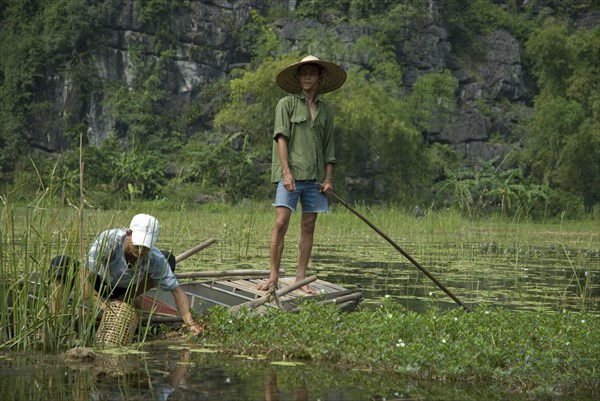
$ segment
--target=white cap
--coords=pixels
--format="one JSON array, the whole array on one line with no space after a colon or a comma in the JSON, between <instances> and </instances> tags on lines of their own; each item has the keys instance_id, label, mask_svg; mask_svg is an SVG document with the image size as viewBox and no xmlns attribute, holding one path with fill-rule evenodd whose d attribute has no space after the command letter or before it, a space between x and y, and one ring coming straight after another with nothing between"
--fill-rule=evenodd
<instances>
[{"instance_id":1,"label":"white cap","mask_svg":"<svg viewBox=\"0 0 600 401\"><path fill-rule=\"evenodd\" d=\"M155 217L145 214L138 214L133 217L129 228L132 232L132 237L131 235L133 245L139 246L143 246L150 249L154 247L158 239L159 233L159 222Z\"/></svg>"}]
</instances>

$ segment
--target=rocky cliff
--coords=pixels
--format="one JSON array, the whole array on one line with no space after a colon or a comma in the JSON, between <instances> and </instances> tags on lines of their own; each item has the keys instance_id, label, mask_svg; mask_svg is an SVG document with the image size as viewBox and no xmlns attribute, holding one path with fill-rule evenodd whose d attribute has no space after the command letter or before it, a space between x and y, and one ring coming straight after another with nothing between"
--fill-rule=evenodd
<instances>
[{"instance_id":1,"label":"rocky cliff","mask_svg":"<svg viewBox=\"0 0 600 401\"><path fill-rule=\"evenodd\" d=\"M418 21L404 21L402 35L396 40L397 58L404 72L403 85L409 90L419 75L449 69L459 84L457 94L458 110L450 123L433 124L430 132L426 133L430 141L451 144L469 159L488 158L506 151L505 141L490 141L490 137L510 139L517 122L527 116L535 89L523 65L520 43L507 31L495 31L483 38L479 58L467 63L456 54L449 39L449 29L436 19L437 2L431 1L428 15ZM190 2L190 10L180 10L173 18L173 31L178 33L175 55L166 62L166 79L161 83L172 102L183 107L206 94L207 84L227 75L232 68L250 62L249 52L236 37L236 28L248 23L253 9L265 15L272 3L267 0L247 0L239 1L204 0ZM103 104L104 97L101 91L87 97L82 96L72 85L69 75L52 75L39 81L38 96L55 104L55 109L31 125L30 142L35 147L56 151L64 147L68 141L63 135L64 127L76 120L86 121L89 126L87 139L92 143L99 143L110 133L119 129ZM159 62L158 55L154 53L156 34L153 28L138 21L137 1L129 0L116 12L117 18L105 29L106 40L95 56L98 74L101 80L117 80L129 83L133 78L131 48L142 49L139 56L148 64ZM360 36L373 34L369 26L358 27L347 25L326 26L311 20L298 21L289 18L280 20L273 25L277 33L292 49L299 39L298 35L309 28L335 35L343 45L352 46ZM201 118L198 128L210 129L213 110L208 110ZM341 60L348 68L356 64L355 60ZM296 2L290 0L289 7L293 10Z\"/></svg>"}]
</instances>

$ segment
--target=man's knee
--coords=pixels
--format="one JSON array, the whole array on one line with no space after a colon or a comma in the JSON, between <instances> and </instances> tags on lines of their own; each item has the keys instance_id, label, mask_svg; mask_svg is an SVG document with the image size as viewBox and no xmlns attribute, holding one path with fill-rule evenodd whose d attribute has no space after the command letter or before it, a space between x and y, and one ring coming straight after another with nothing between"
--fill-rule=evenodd
<instances>
[{"instance_id":1,"label":"man's knee","mask_svg":"<svg viewBox=\"0 0 600 401\"><path fill-rule=\"evenodd\" d=\"M60 281L61 283L65 284L68 279L69 275L69 271L71 271L71 280L78 265L77 261L73 260L68 256L60 255L53 258L50 262L49 277L53 277L56 281Z\"/></svg>"},{"instance_id":2,"label":"man's knee","mask_svg":"<svg viewBox=\"0 0 600 401\"><path fill-rule=\"evenodd\" d=\"M172 271L174 272L176 268L176 258L171 251L165 250L161 250L161 251L165 257Z\"/></svg>"},{"instance_id":3,"label":"man's knee","mask_svg":"<svg viewBox=\"0 0 600 401\"><path fill-rule=\"evenodd\" d=\"M314 233L316 224L317 217L317 213L307 213L302 216L301 223L301 228L302 232L309 234L310 234Z\"/></svg>"},{"instance_id":4,"label":"man's knee","mask_svg":"<svg viewBox=\"0 0 600 401\"><path fill-rule=\"evenodd\" d=\"M282 235L286 233L289 225L289 220L277 219L275 224L274 229L278 234Z\"/></svg>"}]
</instances>

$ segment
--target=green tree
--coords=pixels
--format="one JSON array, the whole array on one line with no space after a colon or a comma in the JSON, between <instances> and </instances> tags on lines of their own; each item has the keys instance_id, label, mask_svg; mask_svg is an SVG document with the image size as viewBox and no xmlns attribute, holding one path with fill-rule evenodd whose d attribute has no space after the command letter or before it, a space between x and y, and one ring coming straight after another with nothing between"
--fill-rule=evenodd
<instances>
[{"instance_id":1,"label":"green tree","mask_svg":"<svg viewBox=\"0 0 600 401\"><path fill-rule=\"evenodd\" d=\"M276 73L285 66L297 61L299 56L293 55L279 59L267 58L254 69L241 70L230 82L230 94L228 100L219 111L215 117L214 124L218 130L228 135L239 133L244 137L248 137L248 146L259 153L268 154L271 150L273 122L275 107L279 99L286 94L275 84Z\"/></svg>"},{"instance_id":2,"label":"green tree","mask_svg":"<svg viewBox=\"0 0 600 401\"><path fill-rule=\"evenodd\" d=\"M0 180L5 180L14 171L17 165L23 165L19 159L27 156L30 152L26 135L30 125L46 122L51 125L55 123L48 118L51 102L42 97L40 89L45 83L44 77L62 74L74 80L73 85L81 90L91 90L85 81L95 79L95 74L90 72L91 55L104 36L100 34L115 10L116 0L108 0L100 2L89 2L85 0L59 0L47 1L25 0L3 0L0 22L0 111Z\"/></svg>"},{"instance_id":3,"label":"green tree","mask_svg":"<svg viewBox=\"0 0 600 401\"><path fill-rule=\"evenodd\" d=\"M569 38L568 43L576 61L572 67L572 75L566 79L568 86L566 91L566 95L578 101L585 109L590 117L596 121L600 121L600 25L590 30L580 29L572 34Z\"/></svg>"},{"instance_id":4,"label":"green tree","mask_svg":"<svg viewBox=\"0 0 600 401\"><path fill-rule=\"evenodd\" d=\"M411 119L416 127L423 131L427 131L433 126L440 127L449 122L452 115L456 109L456 91L458 87L458 81L447 71L443 71L445 72L429 74L418 77L414 84L408 100L408 104L410 108Z\"/></svg>"},{"instance_id":5,"label":"green tree","mask_svg":"<svg viewBox=\"0 0 600 401\"><path fill-rule=\"evenodd\" d=\"M268 182L262 175L271 171L266 167L269 163L259 157L259 153L249 149L248 142L248 136L243 137L240 132L228 136L203 133L197 136L181 153L178 163L178 169L181 173L179 179L184 184L192 184L196 186L196 192L218 194L223 201L234 203L246 198L264 194L264 189Z\"/></svg>"},{"instance_id":6,"label":"green tree","mask_svg":"<svg viewBox=\"0 0 600 401\"><path fill-rule=\"evenodd\" d=\"M597 183L597 173L600 169L600 143L598 139L600 122L600 97L598 89L600 85L600 28L596 27L590 30L584 28L570 34L564 24L552 22L534 34L527 43L526 53L532 62L542 92L535 98L535 110L534 115L527 125L529 136L524 154L524 164L528 166L533 176L538 178L540 183L545 183L582 198L584 207L588 210L600 202L600 187Z\"/></svg>"},{"instance_id":7,"label":"green tree","mask_svg":"<svg viewBox=\"0 0 600 401\"><path fill-rule=\"evenodd\" d=\"M339 156L340 172L354 178L371 174L374 179L371 186L365 188L356 196L397 202L407 205L411 205L423 198L428 190L432 174L431 160L428 149L419 132L410 121L409 107L400 99L390 95L384 83L370 80L366 70L351 70L345 85L339 90L330 95L336 111L336 152Z\"/></svg>"},{"instance_id":8,"label":"green tree","mask_svg":"<svg viewBox=\"0 0 600 401\"><path fill-rule=\"evenodd\" d=\"M526 54L531 62L532 68L538 79L538 83L543 91L556 95L564 94L567 83L567 78L571 76L572 71L575 59L572 48L568 44L568 36L566 24L550 22L545 28L534 33L528 40L525 47Z\"/></svg>"},{"instance_id":9,"label":"green tree","mask_svg":"<svg viewBox=\"0 0 600 401\"><path fill-rule=\"evenodd\" d=\"M178 121L175 106L168 101L168 95L162 86L162 78L165 73L164 64L169 57L168 52L161 56L156 64L145 64L139 59L135 65L136 77L130 85L118 81L106 83L106 96L105 103L116 124L118 137L127 139L124 145L135 148L143 148L168 154L182 146L185 123Z\"/></svg>"},{"instance_id":10,"label":"green tree","mask_svg":"<svg viewBox=\"0 0 600 401\"><path fill-rule=\"evenodd\" d=\"M570 138L565 144L563 152L565 156L565 161L557 173L557 178L563 188L572 193L582 197L584 205L589 211L595 205L600 204L600 123L590 118L582 123L577 133Z\"/></svg>"},{"instance_id":11,"label":"green tree","mask_svg":"<svg viewBox=\"0 0 600 401\"><path fill-rule=\"evenodd\" d=\"M299 2L298 7L295 12L296 18L301 19L309 18L317 21L326 22L331 22L332 20L339 21L347 21L347 14L351 1L349 0L330 0L326 1L316 0L304 0Z\"/></svg>"},{"instance_id":12,"label":"green tree","mask_svg":"<svg viewBox=\"0 0 600 401\"><path fill-rule=\"evenodd\" d=\"M28 109L33 98L35 89L34 77L40 73L42 69L44 56L42 45L38 38L43 30L40 15L42 7L37 1L28 1L8 0L3 3L3 16L0 27L1 31L0 51L0 138L0 180L8 180L18 163L21 156L28 153L27 139L25 135L27 125Z\"/></svg>"},{"instance_id":13,"label":"green tree","mask_svg":"<svg viewBox=\"0 0 600 401\"><path fill-rule=\"evenodd\" d=\"M569 100L563 97L541 96L536 99L535 108L535 113L529 125L529 136L527 146L526 155L533 172L541 181L547 181L552 185L558 184L556 174L565 158L571 156L565 153L565 145L571 136L576 134L585 117L584 111L580 104L575 101Z\"/></svg>"}]
</instances>

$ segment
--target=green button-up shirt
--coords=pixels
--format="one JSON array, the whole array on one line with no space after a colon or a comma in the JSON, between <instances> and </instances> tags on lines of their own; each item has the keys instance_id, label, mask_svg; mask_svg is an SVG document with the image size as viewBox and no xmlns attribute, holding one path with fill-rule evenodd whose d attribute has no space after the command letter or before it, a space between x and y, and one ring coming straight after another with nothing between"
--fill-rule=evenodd
<instances>
[{"instance_id":1,"label":"green button-up shirt","mask_svg":"<svg viewBox=\"0 0 600 401\"><path fill-rule=\"evenodd\" d=\"M334 123L334 116L331 107L317 95L315 99L317 106L317 113L312 124L308 105L304 94L300 93L286 96L279 101L276 107L273 140L280 134L286 138L288 146L288 164L295 180L306 180L315 179L321 182L325 179L325 166L329 163L335 164L333 129ZM277 141L273 142L271 181L277 183L282 177L282 171L279 159Z\"/></svg>"}]
</instances>

